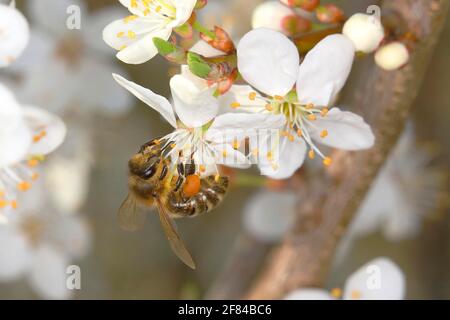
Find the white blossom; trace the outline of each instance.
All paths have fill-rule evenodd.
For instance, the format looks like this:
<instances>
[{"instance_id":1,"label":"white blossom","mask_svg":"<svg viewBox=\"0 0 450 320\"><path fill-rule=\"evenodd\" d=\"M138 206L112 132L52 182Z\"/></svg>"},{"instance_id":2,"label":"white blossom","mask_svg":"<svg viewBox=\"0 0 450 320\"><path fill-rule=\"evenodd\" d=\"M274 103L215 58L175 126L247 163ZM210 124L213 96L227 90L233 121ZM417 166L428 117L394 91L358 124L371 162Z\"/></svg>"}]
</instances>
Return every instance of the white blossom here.
<instances>
[{"instance_id":1,"label":"white blossom","mask_svg":"<svg viewBox=\"0 0 450 320\"><path fill-rule=\"evenodd\" d=\"M280 133L282 137L279 146L279 163L273 162L274 150L263 148L267 143L252 145L252 152L258 156L258 164L262 173L276 179L289 178L303 163L307 152L311 159L317 154L322 157L325 165L331 165L331 159L321 152L315 143L346 150L358 150L370 148L374 143L374 136L370 128L362 118L350 112L342 111L338 108L328 109L345 83L350 72L354 57L354 48L352 42L342 35L328 36L306 55L301 65L297 48L287 37L277 31L261 28L250 32L242 38L237 49L239 70L243 77L251 86L234 85L231 89L233 100L227 102L228 107L261 114L286 117ZM296 84L295 92L291 91Z\"/></svg>"},{"instance_id":2,"label":"white blossom","mask_svg":"<svg viewBox=\"0 0 450 320\"><path fill-rule=\"evenodd\" d=\"M396 70L407 64L409 60L410 56L409 51L403 43L399 42L393 42L383 46L376 52L375 56L375 60L378 66L385 70L390 71Z\"/></svg>"},{"instance_id":3,"label":"white blossom","mask_svg":"<svg viewBox=\"0 0 450 320\"><path fill-rule=\"evenodd\" d=\"M158 37L168 41L173 29L182 25L190 18L197 0L159 0L155 1L137 0L119 0L121 4L128 8L132 15L122 19L117 20L109 24L103 31L103 38L106 43L114 49L119 50L117 58L126 63L133 64L141 64L151 59L159 52L153 43L153 38Z\"/></svg>"},{"instance_id":4,"label":"white blossom","mask_svg":"<svg viewBox=\"0 0 450 320\"><path fill-rule=\"evenodd\" d=\"M385 35L383 26L380 21L375 15L371 15L359 13L352 16L348 19L344 25L342 33L350 39L353 43L357 51L367 53L371 53L375 51L379 46Z\"/></svg>"},{"instance_id":5,"label":"white blossom","mask_svg":"<svg viewBox=\"0 0 450 320\"><path fill-rule=\"evenodd\" d=\"M345 300L403 300L405 296L405 278L403 273L395 263L386 258L378 258L361 267L348 278L345 284L342 298ZM340 290L338 290L339 295L333 294L321 289L311 288L302 288L292 292L285 297L286 300L333 300L340 297Z\"/></svg>"}]
</instances>

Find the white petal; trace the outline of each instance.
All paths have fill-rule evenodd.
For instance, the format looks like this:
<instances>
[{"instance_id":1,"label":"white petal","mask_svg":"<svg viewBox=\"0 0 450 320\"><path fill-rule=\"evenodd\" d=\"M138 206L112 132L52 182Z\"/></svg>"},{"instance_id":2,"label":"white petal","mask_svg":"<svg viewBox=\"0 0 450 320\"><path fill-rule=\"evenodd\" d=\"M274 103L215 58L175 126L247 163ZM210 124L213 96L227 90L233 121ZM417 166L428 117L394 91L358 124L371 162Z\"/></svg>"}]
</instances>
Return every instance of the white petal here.
<instances>
[{"instance_id":1,"label":"white petal","mask_svg":"<svg viewBox=\"0 0 450 320\"><path fill-rule=\"evenodd\" d=\"M295 194L290 193L272 192L261 190L252 197L247 204L244 209L243 221L244 227L251 235L263 242L270 243L278 242L292 226L294 221L294 207L297 201Z\"/></svg>"},{"instance_id":2,"label":"white petal","mask_svg":"<svg viewBox=\"0 0 450 320\"><path fill-rule=\"evenodd\" d=\"M254 29L259 28L266 28L274 30L279 32L283 32L282 21L285 17L295 14L288 6L284 5L279 1L266 1L257 6L253 12L252 21L252 26Z\"/></svg>"},{"instance_id":3,"label":"white petal","mask_svg":"<svg viewBox=\"0 0 450 320\"><path fill-rule=\"evenodd\" d=\"M368 149L374 145L375 139L374 135L369 125L365 123L363 118L353 113L341 111L339 108L332 108L326 117L320 117L315 121L311 122L311 128L309 131L312 138L316 141L331 147L350 151ZM328 130L328 136L322 139L320 135L323 130Z\"/></svg>"},{"instance_id":4,"label":"white petal","mask_svg":"<svg viewBox=\"0 0 450 320\"><path fill-rule=\"evenodd\" d=\"M0 4L0 68L8 66L22 54L28 43L29 39L29 28L28 23L22 14L15 8L5 4Z\"/></svg>"},{"instance_id":5,"label":"white petal","mask_svg":"<svg viewBox=\"0 0 450 320\"><path fill-rule=\"evenodd\" d=\"M33 265L29 277L30 284L35 291L44 299L66 299L70 297L72 293L66 286L66 281L67 277L66 270L69 265L69 262L62 252L60 252L52 247L48 246L41 246L35 251L33 259Z\"/></svg>"},{"instance_id":6,"label":"white petal","mask_svg":"<svg viewBox=\"0 0 450 320\"><path fill-rule=\"evenodd\" d=\"M194 46L189 49L190 52L196 53L203 56L208 58L220 56L224 55L225 53L221 51L216 49L203 40L199 40Z\"/></svg>"},{"instance_id":7,"label":"white petal","mask_svg":"<svg viewBox=\"0 0 450 320\"><path fill-rule=\"evenodd\" d=\"M297 93L300 102L306 104L311 103L318 106L328 106L342 89L346 82L351 70L355 54L355 50L351 41L346 37L342 35L332 35L327 37L320 42L308 53L300 66L297 83Z\"/></svg>"},{"instance_id":8,"label":"white petal","mask_svg":"<svg viewBox=\"0 0 450 320\"><path fill-rule=\"evenodd\" d=\"M0 279L3 281L8 281L15 280L27 271L30 266L30 246L29 246L26 238L14 227L10 225L6 225L4 226L0 226Z\"/></svg>"},{"instance_id":9,"label":"white petal","mask_svg":"<svg viewBox=\"0 0 450 320\"><path fill-rule=\"evenodd\" d=\"M219 144L213 146L218 156L215 160L214 158L215 163L227 166L234 168L245 169L251 167L251 161L243 153L238 150L235 150L230 144L225 143Z\"/></svg>"},{"instance_id":10,"label":"white petal","mask_svg":"<svg viewBox=\"0 0 450 320\"><path fill-rule=\"evenodd\" d=\"M136 84L133 82L129 81L122 77L116 74L113 74L114 79L123 87L129 91L139 99L158 112L175 128L176 126L176 119L173 110L172 106L169 101L165 98L152 92L152 91Z\"/></svg>"},{"instance_id":11,"label":"white petal","mask_svg":"<svg viewBox=\"0 0 450 320\"><path fill-rule=\"evenodd\" d=\"M29 154L34 155L46 155L52 152L62 144L66 135L66 127L63 121L59 117L39 108L29 106L31 107L24 107L24 116L30 128L37 130L37 134L45 130L45 135L39 142L33 143L29 151Z\"/></svg>"},{"instance_id":12,"label":"white petal","mask_svg":"<svg viewBox=\"0 0 450 320\"><path fill-rule=\"evenodd\" d=\"M334 300L330 294L326 291L321 289L310 289L304 288L306 289L300 289L292 292L285 297L284 300Z\"/></svg>"},{"instance_id":13,"label":"white petal","mask_svg":"<svg viewBox=\"0 0 450 320\"><path fill-rule=\"evenodd\" d=\"M285 35L269 29L261 28L249 32L240 41L237 49L238 61L238 68L244 79L251 85L262 92L271 96L279 95L284 96L292 89L297 79L299 62L299 54L296 46Z\"/></svg>"},{"instance_id":14,"label":"white petal","mask_svg":"<svg viewBox=\"0 0 450 320\"><path fill-rule=\"evenodd\" d=\"M306 156L307 148L306 143L301 139L296 138L292 143L287 137L283 137L280 142L280 146L271 152L273 160L268 162L267 155L268 149L261 145L261 143L258 149L259 151L258 165L262 174L274 179L280 180L290 178L303 164Z\"/></svg>"},{"instance_id":15,"label":"white petal","mask_svg":"<svg viewBox=\"0 0 450 320\"><path fill-rule=\"evenodd\" d=\"M191 17L193 11L196 4L197 0L171 0L174 5L176 9L176 16L174 21L172 22L171 26L175 26L174 27L182 25Z\"/></svg>"},{"instance_id":16,"label":"white petal","mask_svg":"<svg viewBox=\"0 0 450 320\"><path fill-rule=\"evenodd\" d=\"M0 84L0 150L4 150L0 154L0 168L20 161L26 156L32 141L32 133L28 128L23 118L23 114L20 106L17 102L9 89Z\"/></svg>"},{"instance_id":17,"label":"white petal","mask_svg":"<svg viewBox=\"0 0 450 320\"><path fill-rule=\"evenodd\" d=\"M153 43L153 38L158 37L167 40L170 36L172 32L172 29L163 27L164 21L156 17L156 19L142 18L138 18L128 22L124 22L125 19L117 20L106 26L103 32L103 39L108 45L117 50L121 50L117 53L117 58L126 63L131 64L140 64L146 62L154 57L159 52ZM135 33L133 37L129 37L128 34L130 31Z\"/></svg>"},{"instance_id":18,"label":"white petal","mask_svg":"<svg viewBox=\"0 0 450 320\"><path fill-rule=\"evenodd\" d=\"M404 275L397 265L387 258L378 258L366 264L353 274L346 282L344 293L344 299L349 300L355 299L368 300L400 300L404 299L405 293L405 280Z\"/></svg>"},{"instance_id":19,"label":"white petal","mask_svg":"<svg viewBox=\"0 0 450 320\"><path fill-rule=\"evenodd\" d=\"M190 80L190 78L181 75L177 75L171 78L170 83L171 90L174 101L175 112L183 123L190 128L197 128L202 126L215 118L219 109L219 100L213 96L215 88L209 88L204 85L199 87L196 82Z\"/></svg>"},{"instance_id":20,"label":"white petal","mask_svg":"<svg viewBox=\"0 0 450 320\"><path fill-rule=\"evenodd\" d=\"M76 6L80 9L82 16L81 23L81 28L84 28L83 24L84 16L88 14L88 11L83 1L79 0L60 0L56 1L52 0L41 0L37 1L26 1L27 6L27 10L29 13L33 22L39 25L40 28L50 31L53 35L60 36L69 31L67 27L67 20L69 16L66 10L72 5Z\"/></svg>"}]
</instances>

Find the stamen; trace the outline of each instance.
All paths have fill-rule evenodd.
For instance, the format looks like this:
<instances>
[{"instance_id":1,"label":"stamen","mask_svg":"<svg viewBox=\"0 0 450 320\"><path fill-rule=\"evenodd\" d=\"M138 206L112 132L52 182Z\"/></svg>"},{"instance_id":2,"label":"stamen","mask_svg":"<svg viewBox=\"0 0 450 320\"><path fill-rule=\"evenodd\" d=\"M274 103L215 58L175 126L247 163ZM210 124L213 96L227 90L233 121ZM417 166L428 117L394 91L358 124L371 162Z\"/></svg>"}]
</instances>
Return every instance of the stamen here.
<instances>
[{"instance_id":1,"label":"stamen","mask_svg":"<svg viewBox=\"0 0 450 320\"><path fill-rule=\"evenodd\" d=\"M272 112L273 110L273 108L271 104L266 104L265 108L266 108L267 111Z\"/></svg>"},{"instance_id":2,"label":"stamen","mask_svg":"<svg viewBox=\"0 0 450 320\"><path fill-rule=\"evenodd\" d=\"M312 161L315 157L315 153L314 150L310 150L308 154L309 157Z\"/></svg>"},{"instance_id":3,"label":"stamen","mask_svg":"<svg viewBox=\"0 0 450 320\"><path fill-rule=\"evenodd\" d=\"M117 38L120 38L124 36L126 34L123 32L118 32L117 34Z\"/></svg>"},{"instance_id":4,"label":"stamen","mask_svg":"<svg viewBox=\"0 0 450 320\"><path fill-rule=\"evenodd\" d=\"M136 37L136 33L134 31L130 30L128 32L128 38L131 39L135 39Z\"/></svg>"},{"instance_id":5,"label":"stamen","mask_svg":"<svg viewBox=\"0 0 450 320\"><path fill-rule=\"evenodd\" d=\"M242 105L238 102L232 102L231 105L232 108L235 109L240 107Z\"/></svg>"},{"instance_id":6,"label":"stamen","mask_svg":"<svg viewBox=\"0 0 450 320\"><path fill-rule=\"evenodd\" d=\"M323 108L321 111L321 115L322 117L326 117L328 115L329 111L327 108Z\"/></svg>"},{"instance_id":7,"label":"stamen","mask_svg":"<svg viewBox=\"0 0 450 320\"><path fill-rule=\"evenodd\" d=\"M255 92L250 92L249 94L249 98L252 102L253 101L256 99L257 93Z\"/></svg>"},{"instance_id":8,"label":"stamen","mask_svg":"<svg viewBox=\"0 0 450 320\"><path fill-rule=\"evenodd\" d=\"M25 192L32 188L31 183L30 183L26 181L23 181L19 183L18 182L17 189L20 191Z\"/></svg>"},{"instance_id":9,"label":"stamen","mask_svg":"<svg viewBox=\"0 0 450 320\"><path fill-rule=\"evenodd\" d=\"M311 114L307 116L308 120L312 121L316 121L317 119L317 117L313 114Z\"/></svg>"},{"instance_id":10,"label":"stamen","mask_svg":"<svg viewBox=\"0 0 450 320\"><path fill-rule=\"evenodd\" d=\"M331 166L332 162L332 159L329 157L325 157L323 161L323 164L328 167Z\"/></svg>"},{"instance_id":11,"label":"stamen","mask_svg":"<svg viewBox=\"0 0 450 320\"><path fill-rule=\"evenodd\" d=\"M331 297L332 295L333 297L338 299L342 297L342 290L339 288L333 288L330 293L331 293Z\"/></svg>"},{"instance_id":12,"label":"stamen","mask_svg":"<svg viewBox=\"0 0 450 320\"><path fill-rule=\"evenodd\" d=\"M310 103L306 105L306 109L310 110L314 108L314 104Z\"/></svg>"},{"instance_id":13,"label":"stamen","mask_svg":"<svg viewBox=\"0 0 450 320\"><path fill-rule=\"evenodd\" d=\"M233 142L232 146L234 150L235 149L236 150L240 148L240 143L236 138Z\"/></svg>"},{"instance_id":14,"label":"stamen","mask_svg":"<svg viewBox=\"0 0 450 320\"><path fill-rule=\"evenodd\" d=\"M267 154L267 157L268 161L272 161L273 159L273 155L271 151L270 150Z\"/></svg>"},{"instance_id":15,"label":"stamen","mask_svg":"<svg viewBox=\"0 0 450 320\"><path fill-rule=\"evenodd\" d=\"M351 299L356 300L360 300L362 295L360 291L356 290L353 290L351 293Z\"/></svg>"},{"instance_id":16,"label":"stamen","mask_svg":"<svg viewBox=\"0 0 450 320\"><path fill-rule=\"evenodd\" d=\"M323 138L324 138L328 136L328 131L327 130L323 130L320 135L322 139Z\"/></svg>"},{"instance_id":17,"label":"stamen","mask_svg":"<svg viewBox=\"0 0 450 320\"><path fill-rule=\"evenodd\" d=\"M284 99L282 96L276 95L275 94L274 99L279 101L283 101Z\"/></svg>"}]
</instances>

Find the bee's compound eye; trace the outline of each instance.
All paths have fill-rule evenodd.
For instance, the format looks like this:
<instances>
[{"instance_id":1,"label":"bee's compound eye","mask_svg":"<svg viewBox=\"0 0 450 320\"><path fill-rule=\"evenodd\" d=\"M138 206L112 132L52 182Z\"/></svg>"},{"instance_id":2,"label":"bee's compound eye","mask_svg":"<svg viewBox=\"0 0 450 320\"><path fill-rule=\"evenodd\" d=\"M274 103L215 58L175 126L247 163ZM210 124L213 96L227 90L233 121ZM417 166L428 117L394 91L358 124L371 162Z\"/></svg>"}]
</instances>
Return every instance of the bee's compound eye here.
<instances>
[{"instance_id":1,"label":"bee's compound eye","mask_svg":"<svg viewBox=\"0 0 450 320\"><path fill-rule=\"evenodd\" d=\"M197 175L190 175L186 177L186 180L183 187L183 192L185 196L190 197L197 195L200 191L201 187L201 181L199 176Z\"/></svg>"}]
</instances>

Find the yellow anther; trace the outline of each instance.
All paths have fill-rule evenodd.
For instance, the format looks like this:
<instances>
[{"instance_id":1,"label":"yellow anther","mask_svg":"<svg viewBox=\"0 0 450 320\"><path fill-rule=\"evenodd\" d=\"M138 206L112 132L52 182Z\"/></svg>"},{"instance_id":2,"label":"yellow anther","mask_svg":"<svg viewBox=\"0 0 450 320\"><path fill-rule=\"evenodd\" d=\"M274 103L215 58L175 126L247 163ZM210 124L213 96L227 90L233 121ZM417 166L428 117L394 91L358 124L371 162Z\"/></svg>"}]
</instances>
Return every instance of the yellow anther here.
<instances>
[{"instance_id":1,"label":"yellow anther","mask_svg":"<svg viewBox=\"0 0 450 320\"><path fill-rule=\"evenodd\" d=\"M143 16L148 16L150 14L150 10L149 9L145 9L143 13L145 15Z\"/></svg>"},{"instance_id":2,"label":"yellow anther","mask_svg":"<svg viewBox=\"0 0 450 320\"><path fill-rule=\"evenodd\" d=\"M118 32L117 35L118 38L120 38L124 36L126 34L123 32Z\"/></svg>"},{"instance_id":3,"label":"yellow anther","mask_svg":"<svg viewBox=\"0 0 450 320\"><path fill-rule=\"evenodd\" d=\"M270 150L267 154L267 157L268 161L272 161L273 159L273 154Z\"/></svg>"},{"instance_id":4,"label":"yellow anther","mask_svg":"<svg viewBox=\"0 0 450 320\"><path fill-rule=\"evenodd\" d=\"M33 168L37 167L39 165L39 161L37 159L33 158L34 159L29 159L27 162L28 167Z\"/></svg>"},{"instance_id":5,"label":"yellow anther","mask_svg":"<svg viewBox=\"0 0 450 320\"><path fill-rule=\"evenodd\" d=\"M138 18L136 15L130 15L123 19L123 22L126 24Z\"/></svg>"},{"instance_id":6,"label":"yellow anther","mask_svg":"<svg viewBox=\"0 0 450 320\"><path fill-rule=\"evenodd\" d=\"M23 182L18 183L17 188L18 190L23 192L28 191L31 187L31 183L30 183L26 181L21 181Z\"/></svg>"},{"instance_id":7,"label":"yellow anther","mask_svg":"<svg viewBox=\"0 0 450 320\"><path fill-rule=\"evenodd\" d=\"M138 6L137 0L131 0L130 3L131 7L133 8L137 8Z\"/></svg>"},{"instance_id":8,"label":"yellow anther","mask_svg":"<svg viewBox=\"0 0 450 320\"><path fill-rule=\"evenodd\" d=\"M127 48L127 47L128 46L124 45L120 47L119 50L120 51L121 51Z\"/></svg>"},{"instance_id":9,"label":"yellow anther","mask_svg":"<svg viewBox=\"0 0 450 320\"><path fill-rule=\"evenodd\" d=\"M204 165L200 165L199 168L200 172L202 173L206 172L206 167Z\"/></svg>"},{"instance_id":10,"label":"yellow anther","mask_svg":"<svg viewBox=\"0 0 450 320\"><path fill-rule=\"evenodd\" d=\"M223 150L222 153L223 157L227 157L228 154L226 150Z\"/></svg>"},{"instance_id":11,"label":"yellow anther","mask_svg":"<svg viewBox=\"0 0 450 320\"><path fill-rule=\"evenodd\" d=\"M240 103L236 101L237 102L232 102L231 105L232 108L235 109L240 107L242 105Z\"/></svg>"},{"instance_id":12,"label":"yellow anther","mask_svg":"<svg viewBox=\"0 0 450 320\"><path fill-rule=\"evenodd\" d=\"M0 208L4 208L8 205L8 201L1 199L0 200Z\"/></svg>"},{"instance_id":13,"label":"yellow anther","mask_svg":"<svg viewBox=\"0 0 450 320\"><path fill-rule=\"evenodd\" d=\"M4 198L5 194L5 192L4 191L0 191L0 198Z\"/></svg>"},{"instance_id":14,"label":"yellow anther","mask_svg":"<svg viewBox=\"0 0 450 320\"><path fill-rule=\"evenodd\" d=\"M283 137L288 137L289 136L289 132L285 131L281 131L280 135Z\"/></svg>"},{"instance_id":15,"label":"yellow anther","mask_svg":"<svg viewBox=\"0 0 450 320\"><path fill-rule=\"evenodd\" d=\"M306 105L306 109L313 109L314 108L314 104L310 103Z\"/></svg>"},{"instance_id":16,"label":"yellow anther","mask_svg":"<svg viewBox=\"0 0 450 320\"><path fill-rule=\"evenodd\" d=\"M327 130L323 130L320 135L322 139L323 138L324 138L328 136L328 131Z\"/></svg>"},{"instance_id":17,"label":"yellow anther","mask_svg":"<svg viewBox=\"0 0 450 320\"><path fill-rule=\"evenodd\" d=\"M274 99L279 101L283 101L284 99L282 96L276 95L275 94Z\"/></svg>"},{"instance_id":18,"label":"yellow anther","mask_svg":"<svg viewBox=\"0 0 450 320\"><path fill-rule=\"evenodd\" d=\"M293 135L289 135L288 138L290 142L294 142L295 140L294 136Z\"/></svg>"},{"instance_id":19,"label":"yellow anther","mask_svg":"<svg viewBox=\"0 0 450 320\"><path fill-rule=\"evenodd\" d=\"M36 143L38 142L47 135L47 132L44 130L43 130L37 134L33 136L33 142Z\"/></svg>"},{"instance_id":20,"label":"yellow anther","mask_svg":"<svg viewBox=\"0 0 450 320\"><path fill-rule=\"evenodd\" d=\"M131 39L135 39L136 37L136 33L134 31L130 30L128 32L128 38Z\"/></svg>"},{"instance_id":21,"label":"yellow anther","mask_svg":"<svg viewBox=\"0 0 450 320\"><path fill-rule=\"evenodd\" d=\"M313 121L317 120L317 117L313 114L311 114L307 116L308 120Z\"/></svg>"},{"instance_id":22,"label":"yellow anther","mask_svg":"<svg viewBox=\"0 0 450 320\"><path fill-rule=\"evenodd\" d=\"M215 176L215 182L219 182L220 178L220 176L221 175L217 174Z\"/></svg>"},{"instance_id":23,"label":"yellow anther","mask_svg":"<svg viewBox=\"0 0 450 320\"><path fill-rule=\"evenodd\" d=\"M272 110L273 112L273 108L271 104L266 104L265 109L266 107L266 110L271 112Z\"/></svg>"},{"instance_id":24,"label":"yellow anther","mask_svg":"<svg viewBox=\"0 0 450 320\"><path fill-rule=\"evenodd\" d=\"M328 157L327 157L323 160L323 164L328 167L331 166L332 163L332 159Z\"/></svg>"},{"instance_id":25,"label":"yellow anther","mask_svg":"<svg viewBox=\"0 0 450 320\"><path fill-rule=\"evenodd\" d=\"M362 295L360 291L356 290L353 290L351 293L351 299L356 300L360 300Z\"/></svg>"},{"instance_id":26,"label":"yellow anther","mask_svg":"<svg viewBox=\"0 0 450 320\"><path fill-rule=\"evenodd\" d=\"M250 92L248 97L249 97L250 100L253 101L256 99L257 93L255 92Z\"/></svg>"},{"instance_id":27,"label":"yellow anther","mask_svg":"<svg viewBox=\"0 0 450 320\"><path fill-rule=\"evenodd\" d=\"M13 209L17 209L18 208L18 204L16 200L12 200L10 203L10 205Z\"/></svg>"},{"instance_id":28,"label":"yellow anther","mask_svg":"<svg viewBox=\"0 0 450 320\"><path fill-rule=\"evenodd\" d=\"M332 297L336 298L337 299L338 299L342 297L342 290L339 288L333 288L330 293Z\"/></svg>"},{"instance_id":29,"label":"yellow anther","mask_svg":"<svg viewBox=\"0 0 450 320\"><path fill-rule=\"evenodd\" d=\"M321 111L321 115L322 117L326 117L328 115L329 111L327 108L323 108Z\"/></svg>"},{"instance_id":30,"label":"yellow anther","mask_svg":"<svg viewBox=\"0 0 450 320\"><path fill-rule=\"evenodd\" d=\"M155 10L157 10L155 11L159 13L161 11L162 7L161 6L157 6Z\"/></svg>"},{"instance_id":31,"label":"yellow anther","mask_svg":"<svg viewBox=\"0 0 450 320\"><path fill-rule=\"evenodd\" d=\"M315 154L314 150L310 150L308 153L308 156L311 160L315 158Z\"/></svg>"},{"instance_id":32,"label":"yellow anther","mask_svg":"<svg viewBox=\"0 0 450 320\"><path fill-rule=\"evenodd\" d=\"M32 180L35 181L39 178L39 174L37 173L33 173L31 177Z\"/></svg>"},{"instance_id":33,"label":"yellow anther","mask_svg":"<svg viewBox=\"0 0 450 320\"><path fill-rule=\"evenodd\" d=\"M256 147L253 151L252 149L252 155L256 157L260 156L259 155L259 151Z\"/></svg>"},{"instance_id":34,"label":"yellow anther","mask_svg":"<svg viewBox=\"0 0 450 320\"><path fill-rule=\"evenodd\" d=\"M302 137L303 135L303 133L301 129L298 129L297 132L298 137Z\"/></svg>"},{"instance_id":35,"label":"yellow anther","mask_svg":"<svg viewBox=\"0 0 450 320\"><path fill-rule=\"evenodd\" d=\"M240 143L236 138L233 142L232 146L234 150L235 149L236 150L240 148Z\"/></svg>"}]
</instances>

